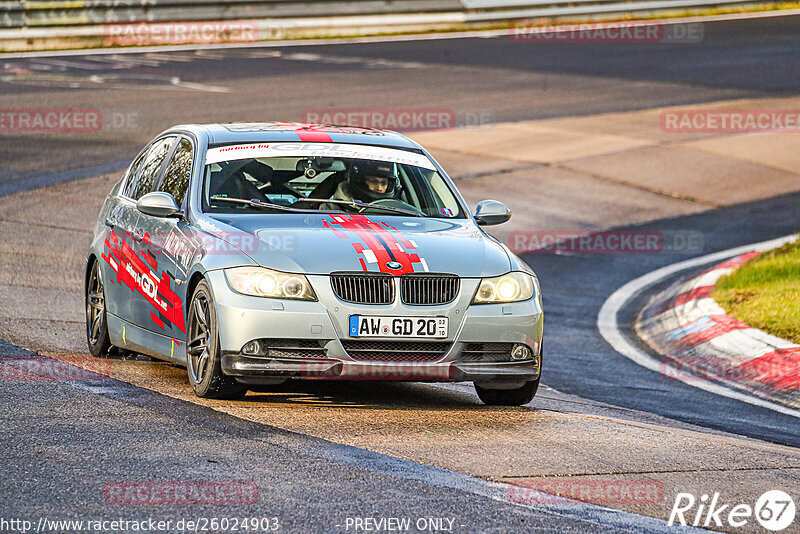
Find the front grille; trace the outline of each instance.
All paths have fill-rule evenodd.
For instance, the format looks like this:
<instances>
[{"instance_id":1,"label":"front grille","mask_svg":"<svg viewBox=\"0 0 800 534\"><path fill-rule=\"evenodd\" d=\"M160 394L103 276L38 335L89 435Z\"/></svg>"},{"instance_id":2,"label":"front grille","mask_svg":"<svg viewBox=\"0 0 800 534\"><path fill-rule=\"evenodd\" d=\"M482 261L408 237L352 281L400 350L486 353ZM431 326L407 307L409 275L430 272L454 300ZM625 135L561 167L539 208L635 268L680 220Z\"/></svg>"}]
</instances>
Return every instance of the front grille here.
<instances>
[{"instance_id":1,"label":"front grille","mask_svg":"<svg viewBox=\"0 0 800 534\"><path fill-rule=\"evenodd\" d=\"M401 277L401 296L403 303L410 305L430 305L445 304L453 301L458 294L460 287L460 279L457 275L439 274L434 275L428 274L406 274Z\"/></svg>"},{"instance_id":2,"label":"front grille","mask_svg":"<svg viewBox=\"0 0 800 534\"><path fill-rule=\"evenodd\" d=\"M392 275L380 273L371 274L363 273L333 273L330 278L333 291L339 299L348 302L362 304L391 304L394 300L394 284Z\"/></svg>"},{"instance_id":3,"label":"front grille","mask_svg":"<svg viewBox=\"0 0 800 534\"><path fill-rule=\"evenodd\" d=\"M350 357L355 360L364 361L399 362L427 362L436 361L442 358L450 347L450 342L365 341L342 341L344 348Z\"/></svg>"},{"instance_id":4,"label":"front grille","mask_svg":"<svg viewBox=\"0 0 800 534\"><path fill-rule=\"evenodd\" d=\"M321 345L319 341L311 339L259 339L262 349L260 355L276 358L322 358L326 357L326 349Z\"/></svg>"},{"instance_id":5,"label":"front grille","mask_svg":"<svg viewBox=\"0 0 800 534\"><path fill-rule=\"evenodd\" d=\"M460 357L460 361L467 362L496 362L511 361L511 351L514 345L513 343L503 343L494 342L490 343L469 343L464 346Z\"/></svg>"}]
</instances>

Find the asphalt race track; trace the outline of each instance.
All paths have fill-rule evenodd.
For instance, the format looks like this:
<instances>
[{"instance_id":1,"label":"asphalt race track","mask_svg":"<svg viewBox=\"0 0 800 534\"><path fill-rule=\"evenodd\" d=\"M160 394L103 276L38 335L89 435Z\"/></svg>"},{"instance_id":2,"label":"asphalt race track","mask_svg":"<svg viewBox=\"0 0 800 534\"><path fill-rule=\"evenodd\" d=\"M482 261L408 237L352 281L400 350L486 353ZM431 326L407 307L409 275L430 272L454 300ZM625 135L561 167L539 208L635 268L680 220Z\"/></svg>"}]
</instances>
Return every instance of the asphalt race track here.
<instances>
[{"instance_id":1,"label":"asphalt race track","mask_svg":"<svg viewBox=\"0 0 800 534\"><path fill-rule=\"evenodd\" d=\"M466 386L383 384L352 389L342 385L304 385L253 398L239 406L195 401L186 394L185 371L149 361L118 362L110 380L32 381L0 380L3 476L0 486L0 517L104 518L278 517L283 532L345 532L347 517L448 518L454 532L663 532L676 487L685 479L698 491L733 491L753 499L777 480L798 494L800 419L662 378L615 352L602 338L595 322L605 299L628 281L691 256L684 254L529 254L523 256L541 278L547 318L543 388L530 407L488 410ZM109 54L0 58L1 108L92 108L102 110L104 126L94 133L0 133L0 195L22 194L0 200L0 224L7 236L0 245L0 285L13 288L0 294L1 358L42 358L80 351L73 339L83 337L82 317L46 318L22 299L71 313L82 288L79 260L98 206L114 179L144 143L170 124L242 120L303 120L307 110L342 108L434 108L450 110L466 125L591 116L711 102L800 96L800 15L706 23L702 44L532 44L499 37ZM800 187L744 202L717 203L615 184L621 196L580 200L580 187L564 182L558 222L576 228L608 227L703 234L701 255L792 234L800 228ZM505 482L518 476L664 477L664 501L653 506L602 506L511 502ZM258 484L260 501L241 506L110 506L101 489L110 482L152 480L249 480ZM432 149L471 201L480 194L503 200L510 161L518 174L555 171L511 160L499 163L451 150ZM514 439L534 449L538 440L552 448L539 453L558 467L523 473L495 470L498 451L488 441L506 439L499 453L515 459ZM637 467L650 439L654 447L705 438L707 449L671 450L650 468ZM539 192L532 188L516 198L515 217L538 213ZM637 217L606 215L602 206L637 198ZM624 308L619 320L634 344L633 320L646 294ZM736 445L766 459L751 468L734 460ZM595 431L621 434L613 448L603 448ZM632 467L601 469L629 453ZM565 435L580 461L557 448ZM654 437L642 440L626 437L641 430ZM528 425L518 439L514 431L521 420ZM472 422L468 439L461 431Z\"/></svg>"},{"instance_id":2,"label":"asphalt race track","mask_svg":"<svg viewBox=\"0 0 800 534\"><path fill-rule=\"evenodd\" d=\"M661 380L656 388L646 375L653 372L628 362L606 345L594 326L601 306L609 294L599 288L616 289L628 281L662 266L679 261L677 257L659 257L657 261L613 255L591 258L575 256L565 258L552 255L536 255L525 259L545 278L559 282L548 288L548 303L551 316L548 335L548 351L558 355L547 362L555 368L547 383L559 390L616 405L657 414L708 427L797 447L800 443L800 428L796 418L720 397L676 381ZM641 229L699 230L712 239L708 252L723 250L742 244L763 241L792 233L797 227L799 194L792 194L768 200L666 221L658 221L635 227ZM621 319L631 333L634 316L643 304L641 300L630 305ZM625 376L620 376L620 369L625 369Z\"/></svg>"}]
</instances>

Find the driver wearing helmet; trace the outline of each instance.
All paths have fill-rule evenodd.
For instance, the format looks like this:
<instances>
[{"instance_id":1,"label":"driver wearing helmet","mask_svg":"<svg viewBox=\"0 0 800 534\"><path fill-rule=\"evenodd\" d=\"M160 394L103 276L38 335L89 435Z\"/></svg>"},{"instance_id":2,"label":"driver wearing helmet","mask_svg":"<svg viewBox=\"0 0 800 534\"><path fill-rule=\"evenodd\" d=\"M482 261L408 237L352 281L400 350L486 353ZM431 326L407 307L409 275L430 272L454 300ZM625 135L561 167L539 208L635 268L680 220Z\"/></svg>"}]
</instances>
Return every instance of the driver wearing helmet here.
<instances>
[{"instance_id":1,"label":"driver wearing helmet","mask_svg":"<svg viewBox=\"0 0 800 534\"><path fill-rule=\"evenodd\" d=\"M332 199L337 200L371 202L383 199L395 199L398 191L398 179L394 171L394 167L392 163L372 161L357 161L349 169L347 179L339 184ZM340 209L344 206L338 205L331 209Z\"/></svg>"}]
</instances>

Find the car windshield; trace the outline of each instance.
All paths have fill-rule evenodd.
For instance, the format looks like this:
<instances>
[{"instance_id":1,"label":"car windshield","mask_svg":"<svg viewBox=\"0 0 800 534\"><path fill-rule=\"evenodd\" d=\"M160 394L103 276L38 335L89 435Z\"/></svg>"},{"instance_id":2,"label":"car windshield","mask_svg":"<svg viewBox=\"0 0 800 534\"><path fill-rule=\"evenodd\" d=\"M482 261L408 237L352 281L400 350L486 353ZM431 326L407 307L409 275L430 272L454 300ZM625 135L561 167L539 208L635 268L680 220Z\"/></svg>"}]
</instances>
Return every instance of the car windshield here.
<instances>
[{"instance_id":1,"label":"car windshield","mask_svg":"<svg viewBox=\"0 0 800 534\"><path fill-rule=\"evenodd\" d=\"M441 218L464 218L465 214L449 186L427 157L420 154L392 149L316 143L273 143L253 145L233 145L208 149L203 190L203 210L207 212L232 213L347 212Z\"/></svg>"}]
</instances>

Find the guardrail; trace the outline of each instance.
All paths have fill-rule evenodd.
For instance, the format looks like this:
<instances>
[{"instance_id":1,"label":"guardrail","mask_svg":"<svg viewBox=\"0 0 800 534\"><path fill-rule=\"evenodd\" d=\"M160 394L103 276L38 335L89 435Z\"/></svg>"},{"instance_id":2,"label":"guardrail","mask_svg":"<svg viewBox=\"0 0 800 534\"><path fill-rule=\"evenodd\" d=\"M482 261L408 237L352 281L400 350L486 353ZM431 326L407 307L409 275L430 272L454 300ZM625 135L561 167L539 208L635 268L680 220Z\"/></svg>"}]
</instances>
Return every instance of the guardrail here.
<instances>
[{"instance_id":1,"label":"guardrail","mask_svg":"<svg viewBox=\"0 0 800 534\"><path fill-rule=\"evenodd\" d=\"M457 19L461 22L487 22L529 17L567 16L652 10L674 9L752 3L745 0L636 0L624 2L617 0L353 0L346 1L318 0L303 2L294 0L28 0L0 2L0 28L35 28L146 22L304 18L313 17L344 17L348 16L412 14L427 15L433 20L436 14L450 14L449 20Z\"/></svg>"},{"instance_id":2,"label":"guardrail","mask_svg":"<svg viewBox=\"0 0 800 534\"><path fill-rule=\"evenodd\" d=\"M60 1L21 1L0 3L0 27L10 28L140 22L256 19L270 18L335 16L453 11L463 9L459 0L351 0L346 2L319 0L306 2L279 0L93 0Z\"/></svg>"},{"instance_id":3,"label":"guardrail","mask_svg":"<svg viewBox=\"0 0 800 534\"><path fill-rule=\"evenodd\" d=\"M576 0L560 2L549 0L462 0L461 2L469 11L466 15L467 22L484 22L539 17L568 17L584 15L591 16L609 14L648 11L664 11L723 6L737 4L757 4L757 2L742 0L636 0L621 2L617 0Z\"/></svg>"}]
</instances>

